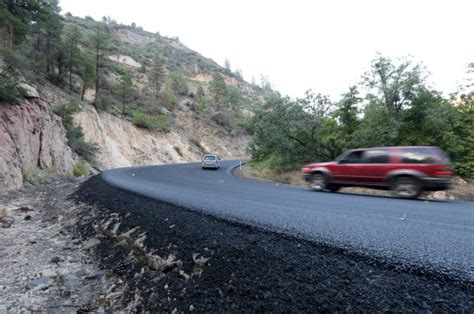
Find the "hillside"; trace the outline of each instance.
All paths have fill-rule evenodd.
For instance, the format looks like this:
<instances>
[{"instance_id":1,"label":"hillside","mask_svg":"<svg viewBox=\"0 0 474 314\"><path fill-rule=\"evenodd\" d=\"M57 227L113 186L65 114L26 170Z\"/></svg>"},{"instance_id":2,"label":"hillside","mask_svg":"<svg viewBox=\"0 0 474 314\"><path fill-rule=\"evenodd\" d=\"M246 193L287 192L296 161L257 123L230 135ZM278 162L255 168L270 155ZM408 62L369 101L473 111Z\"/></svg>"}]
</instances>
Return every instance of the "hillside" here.
<instances>
[{"instance_id":1,"label":"hillside","mask_svg":"<svg viewBox=\"0 0 474 314\"><path fill-rule=\"evenodd\" d=\"M9 190L19 188L38 172L40 176L85 174L94 169L103 170L115 167L195 161L199 160L203 153L214 152L225 158L245 158L249 138L244 125L253 107L263 103L267 90L245 82L239 73L223 67L187 47L176 38L169 38L148 32L138 27L119 24L109 18L98 22L88 17L84 19L47 11L58 19L45 26L40 13L37 23L46 31L32 30L20 39L6 38L0 47L0 67L3 81L0 87L0 143L0 176L3 189ZM51 39L47 27L59 30Z\"/></svg>"}]
</instances>

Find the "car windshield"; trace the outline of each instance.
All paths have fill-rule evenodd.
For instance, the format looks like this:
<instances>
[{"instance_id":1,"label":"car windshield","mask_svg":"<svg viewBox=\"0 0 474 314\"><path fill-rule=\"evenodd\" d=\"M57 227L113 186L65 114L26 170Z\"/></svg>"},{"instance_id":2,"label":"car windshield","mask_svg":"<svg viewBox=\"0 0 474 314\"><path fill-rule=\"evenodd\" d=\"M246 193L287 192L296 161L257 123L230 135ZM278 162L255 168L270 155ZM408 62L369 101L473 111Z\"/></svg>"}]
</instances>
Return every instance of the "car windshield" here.
<instances>
[{"instance_id":1,"label":"car windshield","mask_svg":"<svg viewBox=\"0 0 474 314\"><path fill-rule=\"evenodd\" d=\"M203 160L208 161L212 161L216 160L216 156L204 156Z\"/></svg>"}]
</instances>

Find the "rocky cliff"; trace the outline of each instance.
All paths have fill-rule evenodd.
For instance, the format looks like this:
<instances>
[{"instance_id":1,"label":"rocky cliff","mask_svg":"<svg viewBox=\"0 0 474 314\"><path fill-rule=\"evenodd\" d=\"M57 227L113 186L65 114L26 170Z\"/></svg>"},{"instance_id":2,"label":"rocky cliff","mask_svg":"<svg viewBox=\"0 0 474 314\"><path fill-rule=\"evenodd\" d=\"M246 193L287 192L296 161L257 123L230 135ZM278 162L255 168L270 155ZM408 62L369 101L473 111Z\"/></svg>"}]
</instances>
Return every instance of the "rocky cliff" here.
<instances>
[{"instance_id":1,"label":"rocky cliff","mask_svg":"<svg viewBox=\"0 0 474 314\"><path fill-rule=\"evenodd\" d=\"M83 110L75 116L75 121L83 128L85 139L89 142L97 144L100 150L97 157L98 168L102 170L118 167L199 161L204 153L210 152L219 154L224 158L245 158L245 148L248 140L247 136L234 137L224 130L198 117L181 112L177 112L176 123L168 133L145 130L134 125L131 121L123 119L106 112L98 112L90 105L84 105Z\"/></svg>"},{"instance_id":2,"label":"rocky cliff","mask_svg":"<svg viewBox=\"0 0 474 314\"><path fill-rule=\"evenodd\" d=\"M68 145L64 129L60 118L52 112L49 104L38 98L29 97L17 105L12 105L8 103L0 103L0 190L8 190L20 188L27 174L35 169L48 169L57 174L71 174L75 161L75 156Z\"/></svg>"}]
</instances>

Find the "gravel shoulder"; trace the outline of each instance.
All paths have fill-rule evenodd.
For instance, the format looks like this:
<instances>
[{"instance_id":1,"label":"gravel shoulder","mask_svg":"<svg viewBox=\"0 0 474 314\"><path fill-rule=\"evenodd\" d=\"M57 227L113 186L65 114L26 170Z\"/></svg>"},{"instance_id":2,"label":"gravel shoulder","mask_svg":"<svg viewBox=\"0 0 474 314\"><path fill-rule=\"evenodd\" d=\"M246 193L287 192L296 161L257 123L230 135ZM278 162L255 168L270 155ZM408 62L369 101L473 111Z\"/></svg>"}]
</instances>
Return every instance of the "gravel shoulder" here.
<instances>
[{"instance_id":1,"label":"gravel shoulder","mask_svg":"<svg viewBox=\"0 0 474 314\"><path fill-rule=\"evenodd\" d=\"M4 210L0 220L0 313L37 312L52 312L71 313L103 310L110 305L106 300L108 290L116 284L116 279L109 275L94 262L90 255L91 242L81 240L71 232L71 227L77 224L84 212L91 214L95 210L87 206L77 206L66 200L67 195L71 194L79 185L78 181L60 180L46 186L25 188L19 191L0 196L0 208Z\"/></svg>"},{"instance_id":2,"label":"gravel shoulder","mask_svg":"<svg viewBox=\"0 0 474 314\"><path fill-rule=\"evenodd\" d=\"M100 242L91 249L96 262L112 277L126 284L116 289L114 307L123 307L131 311L166 311L177 312L244 311L304 312L325 311L405 311L474 312L474 300L472 283L463 283L441 277L406 272L394 266L359 256L354 256L344 251L216 218L205 214L122 190L109 185L99 176L95 176L79 187L72 199L81 206L87 205L98 209L93 215L85 213L83 217L73 228L80 239L96 239Z\"/></svg>"}]
</instances>

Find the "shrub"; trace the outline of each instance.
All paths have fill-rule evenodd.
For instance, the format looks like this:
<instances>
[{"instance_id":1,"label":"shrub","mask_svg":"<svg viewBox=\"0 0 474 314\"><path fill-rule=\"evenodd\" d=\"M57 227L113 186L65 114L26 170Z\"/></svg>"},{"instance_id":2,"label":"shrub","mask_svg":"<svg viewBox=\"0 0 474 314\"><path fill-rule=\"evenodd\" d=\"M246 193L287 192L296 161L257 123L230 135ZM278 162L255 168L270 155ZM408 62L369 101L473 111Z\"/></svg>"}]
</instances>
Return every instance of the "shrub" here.
<instances>
[{"instance_id":1,"label":"shrub","mask_svg":"<svg viewBox=\"0 0 474 314\"><path fill-rule=\"evenodd\" d=\"M63 125L66 130L66 136L68 140L69 145L77 154L81 156L86 160L92 163L95 162L95 157L99 150L96 143L89 143L85 141L83 132L81 126L75 124L73 118L75 113L79 112L80 108L77 102L71 101L55 109L55 113L62 118Z\"/></svg>"},{"instance_id":2,"label":"shrub","mask_svg":"<svg viewBox=\"0 0 474 314\"><path fill-rule=\"evenodd\" d=\"M165 90L164 97L164 104L167 109L171 111L174 110L177 100L171 89L167 87Z\"/></svg>"},{"instance_id":3,"label":"shrub","mask_svg":"<svg viewBox=\"0 0 474 314\"><path fill-rule=\"evenodd\" d=\"M87 164L83 161L80 161L76 163L73 169L73 173L75 177L85 176L89 174L89 172Z\"/></svg>"},{"instance_id":4,"label":"shrub","mask_svg":"<svg viewBox=\"0 0 474 314\"><path fill-rule=\"evenodd\" d=\"M174 148L177 153L180 157L183 157L183 154L180 148L176 146L174 146Z\"/></svg>"},{"instance_id":5,"label":"shrub","mask_svg":"<svg viewBox=\"0 0 474 314\"><path fill-rule=\"evenodd\" d=\"M171 73L170 77L171 83L171 87L173 91L181 95L186 95L188 92L188 86L186 80L181 72L177 71L175 71Z\"/></svg>"},{"instance_id":6,"label":"shrub","mask_svg":"<svg viewBox=\"0 0 474 314\"><path fill-rule=\"evenodd\" d=\"M470 159L469 161L467 157L466 159L459 162L454 163L455 170L457 174L463 176L467 177L471 177L474 176L474 158Z\"/></svg>"},{"instance_id":7,"label":"shrub","mask_svg":"<svg viewBox=\"0 0 474 314\"><path fill-rule=\"evenodd\" d=\"M0 101L5 101L14 104L18 103L23 97L23 91L17 84L15 78L11 75L7 73L0 70Z\"/></svg>"},{"instance_id":8,"label":"shrub","mask_svg":"<svg viewBox=\"0 0 474 314\"><path fill-rule=\"evenodd\" d=\"M139 111L132 111L132 117L133 123L139 127L145 128L151 130L160 130L165 132L169 132L170 124L169 119L165 116L155 116L149 115Z\"/></svg>"},{"instance_id":9,"label":"shrub","mask_svg":"<svg viewBox=\"0 0 474 314\"><path fill-rule=\"evenodd\" d=\"M111 104L110 100L107 97L99 96L94 105L97 110L108 111L109 107L110 109Z\"/></svg>"}]
</instances>

